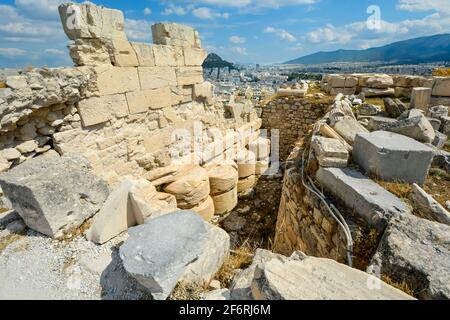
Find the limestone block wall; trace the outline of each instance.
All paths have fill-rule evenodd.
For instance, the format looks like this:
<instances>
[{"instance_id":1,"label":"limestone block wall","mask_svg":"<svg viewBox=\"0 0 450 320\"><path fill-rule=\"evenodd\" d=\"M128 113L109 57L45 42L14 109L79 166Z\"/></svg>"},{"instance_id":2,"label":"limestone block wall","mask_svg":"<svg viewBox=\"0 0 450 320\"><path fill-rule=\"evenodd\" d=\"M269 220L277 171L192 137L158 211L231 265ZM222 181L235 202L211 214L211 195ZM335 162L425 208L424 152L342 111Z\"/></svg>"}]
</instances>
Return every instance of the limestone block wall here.
<instances>
[{"instance_id":1,"label":"limestone block wall","mask_svg":"<svg viewBox=\"0 0 450 320\"><path fill-rule=\"evenodd\" d=\"M367 74L328 74L323 77L321 84L322 89L332 95L340 93L348 95L363 92L367 97L374 96L384 96L411 97L412 89L418 87L431 88L431 106L442 105L450 105L450 77L428 77L408 75Z\"/></svg>"},{"instance_id":2,"label":"limestone block wall","mask_svg":"<svg viewBox=\"0 0 450 320\"><path fill-rule=\"evenodd\" d=\"M286 169L284 177L283 188L277 221L276 234L274 241L274 251L288 256L297 250L304 252L309 255L320 257L330 258L340 262L345 263L347 259L347 245L345 235L318 198L303 187L302 183L300 166L303 149L297 146L290 155L286 163Z\"/></svg>"},{"instance_id":3,"label":"limestone block wall","mask_svg":"<svg viewBox=\"0 0 450 320\"><path fill-rule=\"evenodd\" d=\"M309 99L295 96L279 97L271 101L266 105L262 107L262 127L268 130L269 136L272 130L279 130L280 146L279 155L282 160L286 159L289 155L294 145L300 137L305 136L309 131L311 126L326 113L327 103L322 103L313 102Z\"/></svg>"},{"instance_id":4,"label":"limestone block wall","mask_svg":"<svg viewBox=\"0 0 450 320\"><path fill-rule=\"evenodd\" d=\"M134 43L128 41L124 28L123 12L88 4L62 4L59 9L63 28L71 41L70 53L76 66L72 68L48 69L35 69L6 79L6 88L0 88L0 171L4 171L43 152L54 150L61 154L75 153L86 157L91 163L95 172L113 185L124 175L142 176L146 171L170 165L177 151L181 157L187 146L193 142L180 139L175 133L181 129L189 133L200 132L195 139L205 149L217 142L211 128L224 133L230 130L238 135L246 130L257 131L262 125L253 108L231 115L221 103L214 101L213 86L203 79L202 63L207 53L202 49L198 33L190 27L173 24L155 24L152 29L154 44ZM201 164L222 153L220 148L215 153L201 154L196 158Z\"/></svg>"}]
</instances>

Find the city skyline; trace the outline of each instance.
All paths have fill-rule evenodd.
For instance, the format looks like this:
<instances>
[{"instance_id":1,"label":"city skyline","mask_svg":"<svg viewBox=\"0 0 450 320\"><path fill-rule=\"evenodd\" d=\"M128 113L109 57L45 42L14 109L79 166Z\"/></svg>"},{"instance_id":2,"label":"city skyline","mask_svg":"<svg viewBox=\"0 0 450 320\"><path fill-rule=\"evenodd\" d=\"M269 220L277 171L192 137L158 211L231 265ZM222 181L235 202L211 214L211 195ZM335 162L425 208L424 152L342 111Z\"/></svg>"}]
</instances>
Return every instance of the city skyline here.
<instances>
[{"instance_id":1,"label":"city skyline","mask_svg":"<svg viewBox=\"0 0 450 320\"><path fill-rule=\"evenodd\" d=\"M151 42L151 24L162 21L168 21L189 25L199 30L204 48L234 62L250 62L264 64L279 63L319 51L330 51L340 49L363 49L417 37L449 32L450 28L450 9L443 0L349 1L339 2L328 0L202 0L198 1L184 0L169 0L126 2L115 0L97 0L93 3L123 10L126 21L126 30L130 41ZM67 1L55 0L1 0L0 8L0 67L23 67L30 64L38 66L47 65L51 67L71 65L71 61L66 47L69 42L61 29L57 9L58 4Z\"/></svg>"}]
</instances>

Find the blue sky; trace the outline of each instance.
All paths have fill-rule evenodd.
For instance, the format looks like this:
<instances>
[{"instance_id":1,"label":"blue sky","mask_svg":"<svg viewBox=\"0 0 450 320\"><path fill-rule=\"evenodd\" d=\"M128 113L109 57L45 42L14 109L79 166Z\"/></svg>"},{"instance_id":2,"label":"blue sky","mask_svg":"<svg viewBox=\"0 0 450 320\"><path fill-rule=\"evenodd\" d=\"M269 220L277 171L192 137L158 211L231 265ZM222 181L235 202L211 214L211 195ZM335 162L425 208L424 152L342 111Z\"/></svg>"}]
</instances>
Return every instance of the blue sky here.
<instances>
[{"instance_id":1,"label":"blue sky","mask_svg":"<svg viewBox=\"0 0 450 320\"><path fill-rule=\"evenodd\" d=\"M151 42L151 23L169 21L190 25L199 30L204 47L210 52L215 52L227 59L236 62L252 62L265 64L282 62L318 51L326 51L339 49L359 49L382 45L396 41L422 36L450 32L450 0L275 0L141 0L137 1L101 0L94 0L93 3L122 10L126 19L126 31L131 41ZM46 65L50 67L72 65L67 50L68 40L62 30L57 11L58 4L66 1L56 0L0 0L0 67L13 67L30 65L39 66Z\"/></svg>"}]
</instances>

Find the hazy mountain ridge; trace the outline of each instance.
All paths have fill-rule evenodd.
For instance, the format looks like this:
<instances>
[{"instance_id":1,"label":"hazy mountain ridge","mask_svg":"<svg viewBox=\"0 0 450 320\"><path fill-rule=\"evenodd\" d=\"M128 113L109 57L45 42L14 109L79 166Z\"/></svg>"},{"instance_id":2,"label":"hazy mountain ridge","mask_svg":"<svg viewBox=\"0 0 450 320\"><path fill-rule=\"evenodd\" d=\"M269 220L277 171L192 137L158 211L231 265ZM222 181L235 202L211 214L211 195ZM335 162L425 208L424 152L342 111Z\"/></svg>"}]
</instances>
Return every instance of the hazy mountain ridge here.
<instances>
[{"instance_id":1,"label":"hazy mountain ridge","mask_svg":"<svg viewBox=\"0 0 450 320\"><path fill-rule=\"evenodd\" d=\"M421 63L441 61L450 61L450 34L442 34L438 35L423 37L401 41L379 47L371 48L364 50L340 50L329 52L319 52L286 62L284 64L316 64L336 62L370 62L374 61L393 62L401 64L412 63Z\"/></svg>"}]
</instances>

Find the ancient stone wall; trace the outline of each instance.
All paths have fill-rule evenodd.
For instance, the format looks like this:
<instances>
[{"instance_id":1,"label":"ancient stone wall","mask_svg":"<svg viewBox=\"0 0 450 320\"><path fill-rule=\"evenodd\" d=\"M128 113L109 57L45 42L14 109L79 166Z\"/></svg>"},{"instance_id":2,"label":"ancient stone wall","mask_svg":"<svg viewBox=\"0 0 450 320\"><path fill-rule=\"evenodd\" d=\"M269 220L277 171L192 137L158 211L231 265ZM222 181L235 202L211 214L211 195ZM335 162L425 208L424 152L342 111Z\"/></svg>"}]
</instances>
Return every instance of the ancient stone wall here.
<instances>
[{"instance_id":1,"label":"ancient stone wall","mask_svg":"<svg viewBox=\"0 0 450 320\"><path fill-rule=\"evenodd\" d=\"M314 102L310 99L295 96L279 97L271 101L266 105L262 107L262 127L268 130L269 137L272 130L279 130L280 150L279 149L280 159L284 160L288 157L294 145L300 137L305 136L309 131L312 125L325 114L328 104Z\"/></svg>"},{"instance_id":2,"label":"ancient stone wall","mask_svg":"<svg viewBox=\"0 0 450 320\"><path fill-rule=\"evenodd\" d=\"M217 103L213 98L213 86L203 80L202 64L207 52L202 49L198 34L193 28L172 24L157 24L152 27L154 44L137 43L129 42L124 30L124 17L122 12L89 4L64 4L59 7L63 28L71 41L70 52L76 67L55 69L34 69L5 79L5 88L0 89L0 149L0 169L4 171L53 148L60 154L77 154L85 156L91 163L96 173L113 185L121 177L127 175L142 176L146 171L169 165L174 158L186 156L194 141L182 139L178 136L181 129L193 136L196 129L196 143L201 147L196 149L195 162L204 163L219 156L232 146L238 151L238 138L246 129L257 131L261 123L252 107L244 108L238 113L230 114L221 103ZM216 134L214 128L225 136L226 131L231 131L230 142L217 148ZM244 146L258 136L254 134L245 140Z\"/></svg>"},{"instance_id":3,"label":"ancient stone wall","mask_svg":"<svg viewBox=\"0 0 450 320\"><path fill-rule=\"evenodd\" d=\"M301 175L301 160L303 149L296 146L287 161L283 187L276 229L277 230L274 242L274 251L289 256L295 251L299 250L313 256L331 258L343 263L347 261L347 244L345 235L336 222L317 197L303 187Z\"/></svg>"},{"instance_id":4,"label":"ancient stone wall","mask_svg":"<svg viewBox=\"0 0 450 320\"><path fill-rule=\"evenodd\" d=\"M412 98L412 93L414 88L426 88L430 105L432 106L441 105L450 105L450 77L428 77L409 75L366 74L327 74L322 78L321 88L332 95L336 95L339 93L350 95L357 93L364 93L366 97L375 96L386 96L405 97Z\"/></svg>"}]
</instances>

